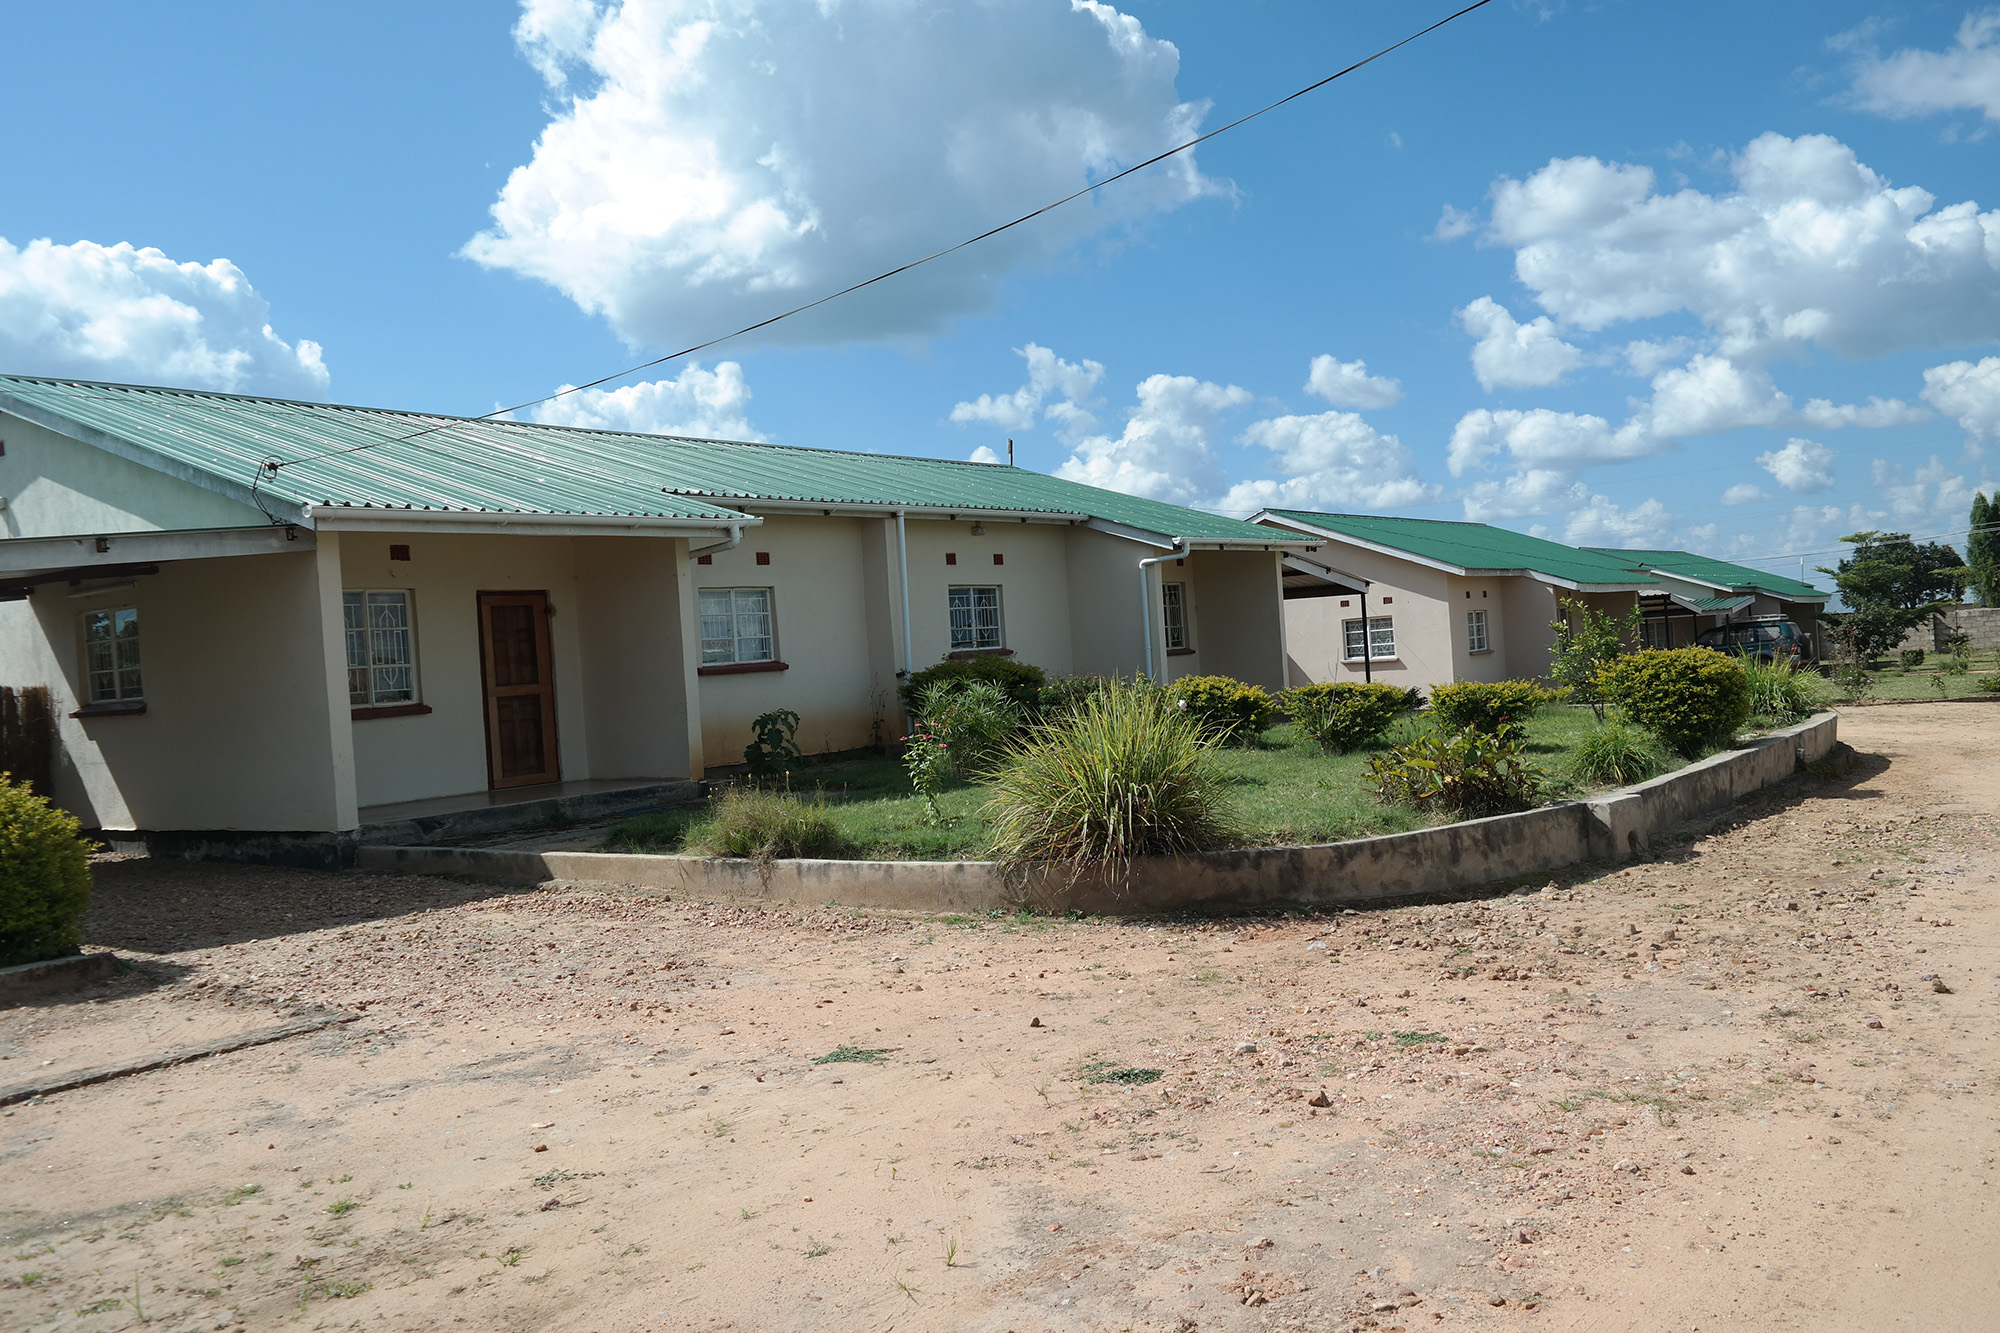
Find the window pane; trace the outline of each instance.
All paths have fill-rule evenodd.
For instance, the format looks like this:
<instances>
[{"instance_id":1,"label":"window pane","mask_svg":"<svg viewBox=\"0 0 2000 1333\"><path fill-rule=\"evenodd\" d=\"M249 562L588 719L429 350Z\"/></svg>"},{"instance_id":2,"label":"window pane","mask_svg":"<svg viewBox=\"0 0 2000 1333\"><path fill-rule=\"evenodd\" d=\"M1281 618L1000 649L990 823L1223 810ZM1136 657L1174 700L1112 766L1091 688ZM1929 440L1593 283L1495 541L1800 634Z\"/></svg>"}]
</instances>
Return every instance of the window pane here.
<instances>
[{"instance_id":1,"label":"window pane","mask_svg":"<svg viewBox=\"0 0 2000 1333\"><path fill-rule=\"evenodd\" d=\"M702 616L728 616L731 612L731 593L728 589L714 590L706 589L699 592L699 611Z\"/></svg>"},{"instance_id":2,"label":"window pane","mask_svg":"<svg viewBox=\"0 0 2000 1333\"><path fill-rule=\"evenodd\" d=\"M345 626L350 629L362 627L364 621L364 606L365 594L357 591L343 592L343 613Z\"/></svg>"},{"instance_id":3,"label":"window pane","mask_svg":"<svg viewBox=\"0 0 2000 1333\"><path fill-rule=\"evenodd\" d=\"M728 664L734 661L734 653L735 641L733 637L720 639L703 639L701 665L713 665Z\"/></svg>"},{"instance_id":4,"label":"window pane","mask_svg":"<svg viewBox=\"0 0 2000 1333\"><path fill-rule=\"evenodd\" d=\"M1369 627L1371 656L1378 658L1395 657L1395 645L1392 618L1387 618L1371 619Z\"/></svg>"},{"instance_id":5,"label":"window pane","mask_svg":"<svg viewBox=\"0 0 2000 1333\"><path fill-rule=\"evenodd\" d=\"M1167 648L1171 650L1184 648L1186 641L1184 605L1184 585L1177 583L1162 584L1164 634Z\"/></svg>"}]
</instances>

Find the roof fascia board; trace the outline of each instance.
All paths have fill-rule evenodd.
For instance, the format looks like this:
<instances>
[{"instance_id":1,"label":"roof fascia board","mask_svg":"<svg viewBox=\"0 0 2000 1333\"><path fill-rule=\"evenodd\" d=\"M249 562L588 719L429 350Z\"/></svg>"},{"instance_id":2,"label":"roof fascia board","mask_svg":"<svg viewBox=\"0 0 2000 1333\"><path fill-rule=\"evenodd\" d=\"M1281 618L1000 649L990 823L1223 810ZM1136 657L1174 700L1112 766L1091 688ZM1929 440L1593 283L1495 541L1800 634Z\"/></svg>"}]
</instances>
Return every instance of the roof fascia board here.
<instances>
[{"instance_id":1,"label":"roof fascia board","mask_svg":"<svg viewBox=\"0 0 2000 1333\"><path fill-rule=\"evenodd\" d=\"M630 535L661 537L729 537L734 529L761 525L762 519L748 515L733 520L612 515L517 513L470 511L413 510L335 506L313 506L311 512L321 530L336 532L396 532L419 531L444 534L489 534L555 536Z\"/></svg>"},{"instance_id":2,"label":"roof fascia board","mask_svg":"<svg viewBox=\"0 0 2000 1333\"><path fill-rule=\"evenodd\" d=\"M310 551L317 545L313 532L302 524L294 527L276 525L244 528L146 531L54 537L0 539L0 578L39 570L161 563L182 560Z\"/></svg>"},{"instance_id":3,"label":"roof fascia board","mask_svg":"<svg viewBox=\"0 0 2000 1333\"><path fill-rule=\"evenodd\" d=\"M27 402L0 390L0 411L32 424L252 508L268 512L260 502L260 497L249 484L240 483L153 451L133 441L70 419L39 404ZM295 520L289 513L282 521L311 528L307 506L272 497L288 507L295 506L299 512Z\"/></svg>"},{"instance_id":4,"label":"roof fascia board","mask_svg":"<svg viewBox=\"0 0 2000 1333\"><path fill-rule=\"evenodd\" d=\"M1738 592L1742 585L1716 582L1672 569L1650 568L1646 572L1655 576L1711 588L1726 593Z\"/></svg>"},{"instance_id":5,"label":"roof fascia board","mask_svg":"<svg viewBox=\"0 0 2000 1333\"><path fill-rule=\"evenodd\" d=\"M1271 524L1283 524L1326 540L1340 543L1460 576L1476 573L1482 575L1514 574L1524 572L1516 570L1474 570L1416 554L1400 548L1350 535L1337 530L1325 528L1262 511L1251 519L1253 523L1268 519Z\"/></svg>"},{"instance_id":6,"label":"roof fascia board","mask_svg":"<svg viewBox=\"0 0 2000 1333\"><path fill-rule=\"evenodd\" d=\"M835 501L822 502L762 499L688 492L673 492L688 498L708 500L719 505L740 506L746 514L764 510L777 514L796 514L821 517L892 517L898 514L917 519L1002 519L1070 526L1086 520L1087 515L1062 511L1031 511L968 507L959 508L867 502Z\"/></svg>"},{"instance_id":7,"label":"roof fascia board","mask_svg":"<svg viewBox=\"0 0 2000 1333\"><path fill-rule=\"evenodd\" d=\"M1321 561L1308 558L1302 555L1287 552L1283 557L1284 566L1291 571L1322 577L1334 576L1327 581L1346 581L1363 592L1372 585L1372 581Z\"/></svg>"}]
</instances>

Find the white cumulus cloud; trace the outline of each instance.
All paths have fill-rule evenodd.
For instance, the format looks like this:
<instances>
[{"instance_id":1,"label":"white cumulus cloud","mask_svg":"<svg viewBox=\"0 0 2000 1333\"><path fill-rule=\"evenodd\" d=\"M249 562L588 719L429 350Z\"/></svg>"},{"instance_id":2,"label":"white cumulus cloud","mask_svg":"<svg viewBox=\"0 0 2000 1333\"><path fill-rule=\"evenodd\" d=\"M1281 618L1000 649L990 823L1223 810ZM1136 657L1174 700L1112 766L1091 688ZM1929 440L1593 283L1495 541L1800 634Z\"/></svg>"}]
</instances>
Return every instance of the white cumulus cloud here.
<instances>
[{"instance_id":1,"label":"white cumulus cloud","mask_svg":"<svg viewBox=\"0 0 2000 1333\"><path fill-rule=\"evenodd\" d=\"M270 327L270 306L236 265L223 258L205 264L175 261L157 249L79 241L64 246L43 238L17 248L0 237L0 364L10 372L145 383L308 398L322 397L330 380L317 342L285 342Z\"/></svg>"},{"instance_id":2,"label":"white cumulus cloud","mask_svg":"<svg viewBox=\"0 0 2000 1333\"><path fill-rule=\"evenodd\" d=\"M1524 180L1501 179L1493 188L1488 239L1514 247L1516 274L1560 327L1588 331L1679 312L1688 312L1705 324L1715 353L1742 364L1819 347L1853 359L1914 347L1988 342L2000 337L2000 210L1984 212L1971 200L1937 208L1935 196L1917 186L1892 186L1839 141L1821 134L1793 138L1767 133L1752 141L1731 163L1738 187L1732 193L1658 192L1651 169L1587 157L1556 160Z\"/></svg>"},{"instance_id":3,"label":"white cumulus cloud","mask_svg":"<svg viewBox=\"0 0 2000 1333\"><path fill-rule=\"evenodd\" d=\"M974 234L1192 136L1206 108L1177 96L1178 50L1111 5L1080 0L922 6L903 0L800 4L768 0L526 0L516 42L546 80L555 108L527 163L513 171L492 207L492 224L464 248L474 261L548 282L635 344L692 341L838 288ZM1123 183L951 257L775 327L766 337L816 343L934 333L954 317L987 309L1006 273L1047 259L1086 238L1220 191L1185 153Z\"/></svg>"},{"instance_id":4,"label":"white cumulus cloud","mask_svg":"<svg viewBox=\"0 0 2000 1333\"><path fill-rule=\"evenodd\" d=\"M1967 434L1976 438L2000 438L2000 357L1987 357L1978 362L1956 361L1928 369L1924 373L1925 387L1921 397L1939 411L1953 418Z\"/></svg>"},{"instance_id":5,"label":"white cumulus cloud","mask_svg":"<svg viewBox=\"0 0 2000 1333\"><path fill-rule=\"evenodd\" d=\"M1659 500L1650 498L1635 506L1621 507L1602 495L1593 495L1583 506L1571 512L1564 530L1564 540L1575 545L1651 548L1665 545L1676 518Z\"/></svg>"},{"instance_id":6,"label":"white cumulus cloud","mask_svg":"<svg viewBox=\"0 0 2000 1333\"><path fill-rule=\"evenodd\" d=\"M1335 406L1365 410L1390 407L1401 401L1404 395L1400 380L1369 375L1364 361L1340 362L1334 356L1322 354L1311 359L1305 389Z\"/></svg>"},{"instance_id":7,"label":"white cumulus cloud","mask_svg":"<svg viewBox=\"0 0 2000 1333\"><path fill-rule=\"evenodd\" d=\"M1097 434L1075 440L1073 455L1055 470L1057 476L1109 489L1185 505L1209 504L1228 487L1227 475L1213 447L1222 430L1224 413L1252 401L1249 391L1183 376L1154 374L1137 385L1137 400L1120 435Z\"/></svg>"},{"instance_id":8,"label":"white cumulus cloud","mask_svg":"<svg viewBox=\"0 0 2000 1333\"><path fill-rule=\"evenodd\" d=\"M1583 352L1560 338L1550 317L1542 316L1523 324L1491 297L1481 297L1456 313L1464 330L1478 340L1470 356L1480 385L1489 391L1502 387L1535 387L1555 384L1582 362Z\"/></svg>"},{"instance_id":9,"label":"white cumulus cloud","mask_svg":"<svg viewBox=\"0 0 2000 1333\"><path fill-rule=\"evenodd\" d=\"M1642 457L1660 450L1666 442L1631 423L1614 430L1602 416L1537 409L1523 410L1474 409L1463 416L1454 429L1447 453L1448 468L1455 477L1501 456L1518 468L1530 470L1572 470L1593 464Z\"/></svg>"},{"instance_id":10,"label":"white cumulus cloud","mask_svg":"<svg viewBox=\"0 0 2000 1333\"><path fill-rule=\"evenodd\" d=\"M2000 120L2000 9L1967 14L1957 31L1954 45L1940 52L1908 48L1887 56L1867 55L1855 69L1855 98L1864 108L1897 118L1954 110L1975 110L1991 120Z\"/></svg>"},{"instance_id":11,"label":"white cumulus cloud","mask_svg":"<svg viewBox=\"0 0 2000 1333\"><path fill-rule=\"evenodd\" d=\"M747 407L752 395L738 362L722 361L710 372L697 363L687 365L675 379L636 383L612 389L587 389L570 393L533 408L533 419L546 424L702 438L759 441L766 439L748 422Z\"/></svg>"},{"instance_id":12,"label":"white cumulus cloud","mask_svg":"<svg viewBox=\"0 0 2000 1333\"><path fill-rule=\"evenodd\" d=\"M1794 437L1788 440L1781 449L1761 454L1756 461L1787 491L1797 494L1807 494L1832 488L1835 480L1832 465L1835 451L1812 440Z\"/></svg>"},{"instance_id":13,"label":"white cumulus cloud","mask_svg":"<svg viewBox=\"0 0 2000 1333\"><path fill-rule=\"evenodd\" d=\"M1726 506L1734 506L1771 500L1771 496L1754 483L1741 483L1728 487L1720 498L1720 503Z\"/></svg>"},{"instance_id":14,"label":"white cumulus cloud","mask_svg":"<svg viewBox=\"0 0 2000 1333\"><path fill-rule=\"evenodd\" d=\"M1221 499L1219 508L1237 514L1268 507L1341 510L1396 508L1429 501L1437 496L1439 489L1416 476L1414 457L1395 435L1384 435L1355 413L1335 411L1313 415L1287 415L1254 423L1240 436L1244 443L1271 451L1271 469L1287 474L1280 479L1255 479L1238 482Z\"/></svg>"},{"instance_id":15,"label":"white cumulus cloud","mask_svg":"<svg viewBox=\"0 0 2000 1333\"><path fill-rule=\"evenodd\" d=\"M1105 373L1104 365L1090 359L1068 362L1049 349L1030 342L1015 352L1026 360L1030 377L1026 384L1006 395L981 394L977 399L956 403L948 417L957 424L980 423L1018 432L1031 431L1042 416L1057 421L1064 430L1087 430L1096 424L1091 409L1096 405L1095 392Z\"/></svg>"}]
</instances>

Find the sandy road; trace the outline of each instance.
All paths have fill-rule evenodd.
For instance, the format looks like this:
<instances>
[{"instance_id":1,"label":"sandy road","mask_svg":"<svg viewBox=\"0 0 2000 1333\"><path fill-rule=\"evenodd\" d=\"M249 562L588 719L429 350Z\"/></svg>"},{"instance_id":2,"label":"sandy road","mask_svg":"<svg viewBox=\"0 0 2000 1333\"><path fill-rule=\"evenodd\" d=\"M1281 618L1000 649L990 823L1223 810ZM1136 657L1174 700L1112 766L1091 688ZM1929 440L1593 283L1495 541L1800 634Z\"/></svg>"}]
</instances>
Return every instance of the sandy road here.
<instances>
[{"instance_id":1,"label":"sandy road","mask_svg":"<svg viewBox=\"0 0 2000 1333\"><path fill-rule=\"evenodd\" d=\"M144 958L153 972L70 1002L0 1012L0 1078L267 1020L289 1001L364 1010L352 1028L59 1095L0 1118L0 1329L216 1328L1226 1330L1267 1328L1992 1329L2000 1319L1994 1009L2000 961L2000 708L1929 705L1854 712L1842 735L1868 758L1841 781L1801 780L1634 867L1479 901L1322 918L1218 922L976 921L668 903L595 885L512 893L446 882L129 862L102 865L91 940Z\"/></svg>"}]
</instances>

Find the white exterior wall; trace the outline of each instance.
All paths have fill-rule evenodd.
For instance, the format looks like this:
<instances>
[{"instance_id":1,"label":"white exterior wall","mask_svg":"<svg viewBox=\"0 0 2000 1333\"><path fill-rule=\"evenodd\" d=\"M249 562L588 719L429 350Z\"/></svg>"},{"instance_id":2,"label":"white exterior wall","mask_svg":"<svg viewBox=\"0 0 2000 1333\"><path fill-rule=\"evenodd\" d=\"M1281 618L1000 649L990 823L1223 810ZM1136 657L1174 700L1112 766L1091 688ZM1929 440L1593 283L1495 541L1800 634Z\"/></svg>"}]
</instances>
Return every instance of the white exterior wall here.
<instances>
[{"instance_id":1,"label":"white exterior wall","mask_svg":"<svg viewBox=\"0 0 2000 1333\"><path fill-rule=\"evenodd\" d=\"M1489 682L1509 679L1509 617L1504 613L1506 584L1524 581L1517 578L1450 576L1447 581L1446 603L1443 609L1452 643L1453 680ZM1467 612L1485 611L1487 626L1487 652L1471 652Z\"/></svg>"},{"instance_id":2,"label":"white exterior wall","mask_svg":"<svg viewBox=\"0 0 2000 1333\"><path fill-rule=\"evenodd\" d=\"M0 494L8 503L0 513L0 536L11 538L269 525L270 519L253 507L12 416L0 414Z\"/></svg>"},{"instance_id":3,"label":"white exterior wall","mask_svg":"<svg viewBox=\"0 0 2000 1333\"><path fill-rule=\"evenodd\" d=\"M354 762L346 725L347 705L340 650L339 541L322 535L317 549L276 555L178 562L135 580L135 587L71 598L65 584L47 585L30 601L0 604L0 684L48 686L61 720L54 799L89 825L106 829L226 829L274 831L331 831L355 827ZM83 613L126 606L139 610L144 714L68 718L88 698L81 672Z\"/></svg>"},{"instance_id":4,"label":"white exterior wall","mask_svg":"<svg viewBox=\"0 0 2000 1333\"><path fill-rule=\"evenodd\" d=\"M1395 660L1370 663L1373 680L1406 688L1425 688L1455 679L1455 643L1462 649L1462 633L1453 635L1453 576L1416 562L1335 542L1321 549L1328 562L1371 583L1367 601L1369 618L1388 616L1394 619L1397 653ZM1340 594L1328 597L1295 598L1283 602L1290 680L1297 684L1364 680L1363 663L1344 661L1344 622L1362 618L1360 594Z\"/></svg>"},{"instance_id":5,"label":"white exterior wall","mask_svg":"<svg viewBox=\"0 0 2000 1333\"><path fill-rule=\"evenodd\" d=\"M1227 676L1277 692L1287 686L1286 619L1282 597L1281 555L1273 551L1201 551L1188 558L1186 569L1196 576L1189 581L1190 633L1198 655L1171 659L1192 669L1174 669L1173 676L1198 673ZM1159 566L1163 578L1179 576L1185 570L1169 565ZM1156 591L1154 606L1157 619L1159 604Z\"/></svg>"}]
</instances>

